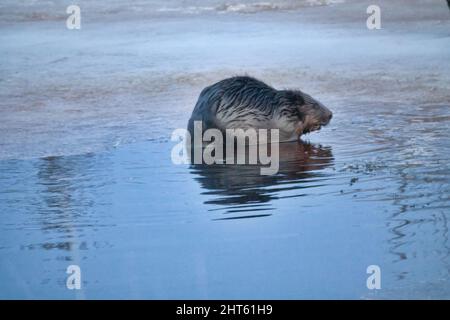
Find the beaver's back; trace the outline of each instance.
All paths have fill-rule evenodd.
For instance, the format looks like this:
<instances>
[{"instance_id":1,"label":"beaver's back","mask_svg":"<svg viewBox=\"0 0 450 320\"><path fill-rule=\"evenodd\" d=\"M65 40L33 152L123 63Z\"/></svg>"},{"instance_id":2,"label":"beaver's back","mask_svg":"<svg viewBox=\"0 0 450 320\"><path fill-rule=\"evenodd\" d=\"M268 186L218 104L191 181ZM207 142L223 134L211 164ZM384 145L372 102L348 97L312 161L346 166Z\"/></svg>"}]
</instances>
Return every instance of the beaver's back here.
<instances>
[{"instance_id":1,"label":"beaver's back","mask_svg":"<svg viewBox=\"0 0 450 320\"><path fill-rule=\"evenodd\" d=\"M278 91L259 80L245 76L239 76L223 80L202 90L196 105L189 120L188 129L192 134L194 121L202 121L203 130L210 128L217 128L221 130L228 128L240 128L245 129L251 127L265 127L265 122L269 121L273 112L274 101Z\"/></svg>"}]
</instances>

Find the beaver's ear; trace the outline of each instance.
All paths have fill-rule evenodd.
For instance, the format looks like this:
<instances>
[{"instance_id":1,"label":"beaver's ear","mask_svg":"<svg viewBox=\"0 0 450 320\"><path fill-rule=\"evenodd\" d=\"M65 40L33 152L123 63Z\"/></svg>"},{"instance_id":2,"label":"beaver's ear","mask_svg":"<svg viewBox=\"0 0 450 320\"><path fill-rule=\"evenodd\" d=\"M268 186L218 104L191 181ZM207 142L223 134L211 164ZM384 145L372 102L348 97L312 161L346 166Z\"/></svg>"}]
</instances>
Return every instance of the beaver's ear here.
<instances>
[{"instance_id":1,"label":"beaver's ear","mask_svg":"<svg viewBox=\"0 0 450 320\"><path fill-rule=\"evenodd\" d=\"M287 90L285 93L285 97L289 103L289 104L297 106L300 106L305 104L302 94L300 91L293 91Z\"/></svg>"},{"instance_id":2,"label":"beaver's ear","mask_svg":"<svg viewBox=\"0 0 450 320\"><path fill-rule=\"evenodd\" d=\"M297 96L297 100L296 103L301 106L305 104L305 100L302 92L298 91L296 95Z\"/></svg>"}]
</instances>

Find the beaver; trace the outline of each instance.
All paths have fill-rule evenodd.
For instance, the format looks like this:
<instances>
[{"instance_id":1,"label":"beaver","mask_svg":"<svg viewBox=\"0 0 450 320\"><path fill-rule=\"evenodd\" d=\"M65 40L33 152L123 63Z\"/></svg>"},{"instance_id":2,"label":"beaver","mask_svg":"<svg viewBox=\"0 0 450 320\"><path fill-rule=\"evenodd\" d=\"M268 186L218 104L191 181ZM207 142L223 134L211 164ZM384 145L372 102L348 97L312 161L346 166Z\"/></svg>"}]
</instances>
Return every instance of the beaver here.
<instances>
[{"instance_id":1,"label":"beaver","mask_svg":"<svg viewBox=\"0 0 450 320\"><path fill-rule=\"evenodd\" d=\"M237 76L222 80L202 90L188 123L188 131L192 134L194 130L194 121L202 121L202 131L212 128L218 129L223 132L227 129L279 129L279 136L280 142L298 140L301 135L318 130L329 123L332 117L331 111L309 95L299 90L277 90L261 81L249 76Z\"/></svg>"}]
</instances>

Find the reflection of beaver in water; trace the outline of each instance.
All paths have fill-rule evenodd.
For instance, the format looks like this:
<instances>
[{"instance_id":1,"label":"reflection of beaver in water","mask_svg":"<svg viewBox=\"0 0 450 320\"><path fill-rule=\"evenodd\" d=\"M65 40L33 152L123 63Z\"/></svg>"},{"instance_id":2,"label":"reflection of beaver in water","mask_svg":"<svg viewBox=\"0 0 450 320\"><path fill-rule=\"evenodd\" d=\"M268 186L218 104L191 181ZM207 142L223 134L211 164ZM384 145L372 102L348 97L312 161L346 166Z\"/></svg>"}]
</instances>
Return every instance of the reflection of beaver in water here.
<instances>
[{"instance_id":1,"label":"reflection of beaver in water","mask_svg":"<svg viewBox=\"0 0 450 320\"><path fill-rule=\"evenodd\" d=\"M194 121L202 121L203 131L212 128L216 128L221 130L230 129L279 129L280 141L286 141L298 139L303 134L318 130L323 126L328 124L332 116L332 112L320 103L303 92L296 90L277 90L256 79L244 75L223 80L204 89L201 93L189 121L188 130L193 134Z\"/></svg>"},{"instance_id":2,"label":"reflection of beaver in water","mask_svg":"<svg viewBox=\"0 0 450 320\"><path fill-rule=\"evenodd\" d=\"M255 205L269 202L280 197L280 192L289 191L292 196L305 194L306 189L324 184L329 173L321 171L334 165L334 157L330 147L310 144L299 141L299 142L284 143L279 145L280 156L279 163L279 175L260 175L259 165L191 165L192 172L201 186L209 196L206 203L229 206L240 205ZM254 206L249 208L254 210Z\"/></svg>"}]
</instances>

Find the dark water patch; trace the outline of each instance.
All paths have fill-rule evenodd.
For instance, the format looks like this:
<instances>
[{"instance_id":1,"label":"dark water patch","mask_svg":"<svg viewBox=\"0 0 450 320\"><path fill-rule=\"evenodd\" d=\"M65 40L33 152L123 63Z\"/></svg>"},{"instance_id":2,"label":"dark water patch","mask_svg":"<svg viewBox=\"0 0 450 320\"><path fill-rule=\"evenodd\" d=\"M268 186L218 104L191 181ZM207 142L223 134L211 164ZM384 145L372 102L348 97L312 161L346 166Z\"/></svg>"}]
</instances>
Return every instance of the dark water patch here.
<instances>
[{"instance_id":1,"label":"dark water patch","mask_svg":"<svg viewBox=\"0 0 450 320\"><path fill-rule=\"evenodd\" d=\"M263 204L269 204L277 199L301 196L310 189L319 187L327 181L327 175L320 172L334 163L331 148L311 144L294 142L279 145L279 170L277 174L268 176L261 175L259 166L237 165L193 165L191 171L195 180L199 182L203 190L202 194L207 195L208 199L205 204L219 205L229 208L246 206L246 210L260 210L259 206ZM302 194L288 195L294 191L302 191ZM227 212L231 212L228 208Z\"/></svg>"}]
</instances>

